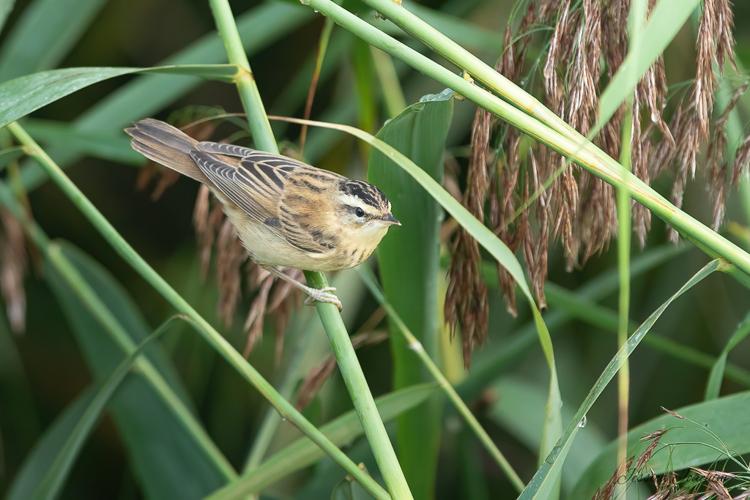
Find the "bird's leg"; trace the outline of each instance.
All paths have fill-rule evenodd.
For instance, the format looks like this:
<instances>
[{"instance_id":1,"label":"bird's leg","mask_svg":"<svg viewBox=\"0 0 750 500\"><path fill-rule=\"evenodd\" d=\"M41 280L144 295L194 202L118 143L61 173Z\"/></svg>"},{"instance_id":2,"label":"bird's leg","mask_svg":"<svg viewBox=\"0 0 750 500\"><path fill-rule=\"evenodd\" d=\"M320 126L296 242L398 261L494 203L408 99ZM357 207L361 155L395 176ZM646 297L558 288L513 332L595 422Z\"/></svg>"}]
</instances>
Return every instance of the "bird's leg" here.
<instances>
[{"instance_id":1,"label":"bird's leg","mask_svg":"<svg viewBox=\"0 0 750 500\"><path fill-rule=\"evenodd\" d=\"M276 277L286 281L292 285L306 293L308 297L305 302L307 304L314 302L331 303L336 305L340 311L343 307L340 300L334 293L337 289L334 287L325 287L321 289L310 287L296 280L284 273L276 267L272 266L262 266Z\"/></svg>"}]
</instances>

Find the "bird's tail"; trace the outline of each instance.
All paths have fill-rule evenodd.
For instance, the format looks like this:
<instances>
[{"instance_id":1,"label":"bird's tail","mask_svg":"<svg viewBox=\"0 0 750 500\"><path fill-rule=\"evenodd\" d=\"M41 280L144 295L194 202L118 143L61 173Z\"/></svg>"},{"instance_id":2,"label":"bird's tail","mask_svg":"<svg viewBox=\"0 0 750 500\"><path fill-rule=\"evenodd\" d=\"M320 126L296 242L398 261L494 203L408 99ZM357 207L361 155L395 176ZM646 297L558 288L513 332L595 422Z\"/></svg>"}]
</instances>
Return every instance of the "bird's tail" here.
<instances>
[{"instance_id":1,"label":"bird's tail","mask_svg":"<svg viewBox=\"0 0 750 500\"><path fill-rule=\"evenodd\" d=\"M134 126L124 130L132 138L131 143L132 148L150 159L160 164L203 183L207 182L206 178L191 158L190 152L195 149L197 141L171 125L155 119L149 118L136 122Z\"/></svg>"}]
</instances>

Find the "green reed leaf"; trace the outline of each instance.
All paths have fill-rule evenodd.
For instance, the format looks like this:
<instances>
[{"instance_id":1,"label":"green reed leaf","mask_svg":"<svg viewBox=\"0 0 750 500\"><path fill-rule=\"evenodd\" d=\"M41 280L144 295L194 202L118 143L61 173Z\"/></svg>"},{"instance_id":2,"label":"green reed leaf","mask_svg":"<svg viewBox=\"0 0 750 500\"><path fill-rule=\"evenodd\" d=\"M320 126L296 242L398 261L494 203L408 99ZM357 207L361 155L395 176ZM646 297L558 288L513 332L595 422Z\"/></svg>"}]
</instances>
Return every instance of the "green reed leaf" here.
<instances>
[{"instance_id":1,"label":"green reed leaf","mask_svg":"<svg viewBox=\"0 0 750 500\"><path fill-rule=\"evenodd\" d=\"M147 496L151 498L195 498L206 494L235 476L234 471L198 422L189 406L189 400L173 367L159 345L149 345L137 362L141 375L128 383L112 402L113 416L130 458L130 463ZM45 275L67 318L82 352L96 379L104 380L150 331L130 298L107 271L85 254L71 245L52 243L46 252Z\"/></svg>"},{"instance_id":2,"label":"green reed leaf","mask_svg":"<svg viewBox=\"0 0 750 500\"><path fill-rule=\"evenodd\" d=\"M392 204L392 211L404 227L391 229L378 247L377 255L385 296L432 359L439 359L438 290L441 208L433 198L403 170L378 151L372 151L368 164L368 179L385 192ZM407 156L438 182L442 182L445 142L453 113L453 92L424 97L387 122L376 136ZM398 457L416 498L434 498L441 425L441 402L435 399L400 416L397 422ZM414 353L403 337L396 332L399 326L390 322L394 390L431 379L425 369L414 361Z\"/></svg>"},{"instance_id":3,"label":"green reed leaf","mask_svg":"<svg viewBox=\"0 0 750 500\"><path fill-rule=\"evenodd\" d=\"M84 444L103 412L105 408L121 386L138 358L143 352L146 346L165 333L174 321L181 318L176 316L167 320L152 333L137 345L134 351L125 358L96 390L90 397L88 393L83 397L88 403L75 421L65 420L73 424L68 430L65 441L57 452L52 454L54 458L44 469L45 473L34 489L32 497L36 499L52 499L58 497L70 471ZM142 374L133 374L131 378L142 377ZM39 456L44 461L49 456Z\"/></svg>"},{"instance_id":4,"label":"green reed leaf","mask_svg":"<svg viewBox=\"0 0 750 500\"><path fill-rule=\"evenodd\" d=\"M231 81L237 73L237 68L232 65L179 65L144 68L91 67L50 70L23 76L0 84L0 128L23 117L40 108L86 87L114 77L137 73L159 73L188 75L225 81Z\"/></svg>"}]
</instances>

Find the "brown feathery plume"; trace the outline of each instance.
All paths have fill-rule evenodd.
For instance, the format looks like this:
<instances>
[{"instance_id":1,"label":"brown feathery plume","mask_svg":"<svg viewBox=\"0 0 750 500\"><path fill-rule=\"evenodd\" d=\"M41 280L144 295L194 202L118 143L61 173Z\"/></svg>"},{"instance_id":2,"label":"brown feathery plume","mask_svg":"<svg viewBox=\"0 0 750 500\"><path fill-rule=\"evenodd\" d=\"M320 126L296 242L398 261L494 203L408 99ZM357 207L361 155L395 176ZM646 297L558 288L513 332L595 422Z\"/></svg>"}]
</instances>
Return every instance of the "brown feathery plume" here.
<instances>
[{"instance_id":1,"label":"brown feathery plume","mask_svg":"<svg viewBox=\"0 0 750 500\"><path fill-rule=\"evenodd\" d=\"M249 309L244 325L244 329L247 335L246 343L243 353L245 357L249 356L257 343L262 337L265 316L273 314L275 319L275 341L274 358L277 365L281 360L281 356L283 352L284 338L283 333L286 329L294 302L293 298L300 296L293 293L297 290L289 282L280 280L274 281L274 276L260 266L248 261L248 281L255 292L255 296ZM296 269L287 268L283 272L298 281L303 277L302 272Z\"/></svg>"},{"instance_id":2,"label":"brown feathery plume","mask_svg":"<svg viewBox=\"0 0 750 500\"><path fill-rule=\"evenodd\" d=\"M527 144L516 130L478 111L472 129L472 152L463 199L465 205L514 251L522 252L537 300L543 306L549 239L560 239L569 271L608 247L617 230L615 188L599 179L570 165L563 157L539 144ZM599 94L621 66L628 51L629 0L561 0L527 0L519 3L504 31L504 48L494 69L523 86L541 86L545 106L585 135L589 133L597 117ZM701 151L708 141L718 69L733 58L732 14L729 0L706 0L696 40L696 76L694 84L682 93L669 121L665 117L668 89L664 59L659 55L634 89L630 148L633 173L647 184L667 167L675 167L672 201L680 208L688 179L694 176ZM464 331L464 357L486 334L480 326L486 323L486 306L476 306L487 298L483 283L478 279L482 253L467 235L457 235L453 242L455 260L451 267L446 317L454 330L460 323ZM722 220L729 175L719 137L709 155L715 224ZM621 106L593 140L613 158L620 158L625 106ZM651 226L651 212L635 202L633 209L633 232L643 247ZM498 268L499 283L510 312L515 313L515 283L504 269ZM750 165L750 136L739 150L731 172L732 184ZM527 51L540 40L539 61L528 61ZM551 27L551 34L538 29L539 24ZM652 12L656 0L649 0L648 15ZM671 230L669 239L676 240L677 234ZM514 15L525 9L522 19ZM540 188L550 180L547 190Z\"/></svg>"},{"instance_id":3,"label":"brown feathery plume","mask_svg":"<svg viewBox=\"0 0 750 500\"><path fill-rule=\"evenodd\" d=\"M464 357L464 363L468 366L474 345L483 342L486 337L486 327L489 311L487 301L487 290L480 273L481 255L476 241L462 229L459 229L453 250L453 256L449 273L450 280L445 303L445 317L451 328L453 335L460 324L461 329ZM484 206L489 186L489 178L487 166L491 123L491 114L485 110L478 108L475 114L472 130L472 155L470 160L464 204L480 221L484 220Z\"/></svg>"},{"instance_id":4,"label":"brown feathery plume","mask_svg":"<svg viewBox=\"0 0 750 500\"><path fill-rule=\"evenodd\" d=\"M453 337L460 324L463 349L463 359L466 367L470 366L471 354L475 346L481 344L486 338L489 310L486 286L481 278L479 267L481 258L476 241L463 231L459 230L452 257L445 303L445 317Z\"/></svg>"},{"instance_id":5,"label":"brown feathery plume","mask_svg":"<svg viewBox=\"0 0 750 500\"><path fill-rule=\"evenodd\" d=\"M750 134L744 140L735 153L735 159L733 167L733 176L732 181L733 187L737 185L740 177L747 172L750 161Z\"/></svg>"},{"instance_id":6,"label":"brown feathery plume","mask_svg":"<svg viewBox=\"0 0 750 500\"><path fill-rule=\"evenodd\" d=\"M702 17L699 25L697 43L697 65L694 98L694 104L698 137L702 140L708 137L709 129L709 119L713 109L714 89L716 78L713 68L716 58L716 36L720 33L718 25L719 5L722 0L704 0ZM693 163L691 170L691 178L695 173L695 166Z\"/></svg>"},{"instance_id":7,"label":"brown feathery plume","mask_svg":"<svg viewBox=\"0 0 750 500\"><path fill-rule=\"evenodd\" d=\"M677 489L677 475L673 472L668 472L662 475L660 480L652 470L651 476L654 486L655 493L647 498L650 500L666 500L670 498L674 498L674 495Z\"/></svg>"},{"instance_id":8,"label":"brown feathery plume","mask_svg":"<svg viewBox=\"0 0 750 500\"><path fill-rule=\"evenodd\" d=\"M748 88L748 83L737 88L727 103L725 108L716 120L713 127L713 131L706 154L707 158L709 182L708 187L713 199L713 221L712 226L716 231L720 227L724 217L724 211L726 203L726 195L728 184L732 182L734 176L729 169L727 161L724 159L727 145L726 128L729 118L739 100Z\"/></svg>"},{"instance_id":9,"label":"brown feathery plume","mask_svg":"<svg viewBox=\"0 0 750 500\"><path fill-rule=\"evenodd\" d=\"M545 90L548 106L559 115L561 115L563 94L562 83L557 71L558 59L565 48L563 43L564 35L567 30L569 25L568 21L570 8L570 0L563 0L558 7L558 14L554 32L550 42L549 48L543 71L544 83Z\"/></svg>"},{"instance_id":10,"label":"brown feathery plume","mask_svg":"<svg viewBox=\"0 0 750 500\"><path fill-rule=\"evenodd\" d=\"M259 266L252 265L250 273L255 279L251 278L251 282L257 290L255 297L251 305L244 324L244 329L247 334L246 344L243 350L243 355L247 358L250 354L262 336L264 323L263 318L265 314L269 295L273 282L273 276L267 271Z\"/></svg>"},{"instance_id":11,"label":"brown feathery plume","mask_svg":"<svg viewBox=\"0 0 750 500\"><path fill-rule=\"evenodd\" d=\"M205 280L210 268L211 256L212 248L218 232L224 218L224 214L220 204L212 204L210 201L210 189L206 186L202 184L199 189L194 208L193 217L193 222L196 232L198 244L202 275Z\"/></svg>"},{"instance_id":12,"label":"brown feathery plume","mask_svg":"<svg viewBox=\"0 0 750 500\"><path fill-rule=\"evenodd\" d=\"M732 500L732 496L725 486L724 482L730 479L734 479L737 475L722 471L712 471L691 467L690 471L703 478L706 482L708 487L706 493L712 493L719 500Z\"/></svg>"},{"instance_id":13,"label":"brown feathery plume","mask_svg":"<svg viewBox=\"0 0 750 500\"><path fill-rule=\"evenodd\" d=\"M667 430L658 430L640 438L641 441L651 441L647 447L641 454L635 464L634 469L635 473L640 473L652 457Z\"/></svg>"},{"instance_id":14,"label":"brown feathery plume","mask_svg":"<svg viewBox=\"0 0 750 500\"><path fill-rule=\"evenodd\" d=\"M665 121L663 115L666 105L668 89L663 56L659 55L654 63L647 71L639 84L639 92L635 99L641 103L641 106L646 105L649 111L649 117L652 124L656 126L662 135L662 141L666 141L674 147L675 140L669 127Z\"/></svg>"},{"instance_id":15,"label":"brown feathery plume","mask_svg":"<svg viewBox=\"0 0 750 500\"><path fill-rule=\"evenodd\" d=\"M0 227L4 230L0 234L0 291L5 302L7 317L12 331L17 334L23 333L26 325L26 299L24 281L28 263L26 252L26 239L20 223L8 210L3 208L0 212Z\"/></svg>"},{"instance_id":16,"label":"brown feathery plume","mask_svg":"<svg viewBox=\"0 0 750 500\"><path fill-rule=\"evenodd\" d=\"M241 293L241 267L247 258L247 254L236 236L234 228L229 219L224 219L221 224L216 242L216 257L217 277L220 294L218 308L220 318L225 325L231 326Z\"/></svg>"},{"instance_id":17,"label":"brown feathery plume","mask_svg":"<svg viewBox=\"0 0 750 500\"><path fill-rule=\"evenodd\" d=\"M523 212L529 232L528 242L524 246L525 258L529 271L535 296L540 309L546 308L546 298L544 292L544 286L548 271L547 262L549 235L548 196L541 182L540 167L536 153L531 149L529 156L530 175L527 176L527 185L533 193L538 193L538 201L535 212L538 228L538 233L535 238L531 236L531 225L528 218L529 213L528 209ZM529 188L524 192L524 205L530 201ZM543 158L547 155L548 151L544 148L539 151L539 155Z\"/></svg>"},{"instance_id":18,"label":"brown feathery plume","mask_svg":"<svg viewBox=\"0 0 750 500\"><path fill-rule=\"evenodd\" d=\"M597 490L592 498L594 500L611 500L616 486L620 481L624 479L627 472L630 468L634 459L632 457L627 460L624 468L616 467L613 473L605 484Z\"/></svg>"},{"instance_id":19,"label":"brown feathery plume","mask_svg":"<svg viewBox=\"0 0 750 500\"><path fill-rule=\"evenodd\" d=\"M515 212L515 190L519 175L521 163L519 159L520 135L514 130L508 128L506 138L504 156L496 163L498 171L497 175L500 180L502 197L497 191L493 191L493 197L501 197L499 201L499 225L494 228L495 233L504 241L512 251L516 251L519 241L518 235L512 232L510 225ZM499 262L496 265L500 287L506 300L507 311L515 317L517 313L515 294L515 281Z\"/></svg>"}]
</instances>

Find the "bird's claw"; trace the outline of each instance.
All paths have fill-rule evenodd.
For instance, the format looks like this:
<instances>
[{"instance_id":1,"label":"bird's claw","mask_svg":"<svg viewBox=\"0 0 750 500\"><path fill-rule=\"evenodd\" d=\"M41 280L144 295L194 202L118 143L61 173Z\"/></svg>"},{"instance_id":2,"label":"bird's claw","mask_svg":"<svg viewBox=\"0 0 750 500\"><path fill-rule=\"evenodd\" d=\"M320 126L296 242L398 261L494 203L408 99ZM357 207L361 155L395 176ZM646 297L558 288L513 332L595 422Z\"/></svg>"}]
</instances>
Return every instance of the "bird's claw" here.
<instances>
[{"instance_id":1,"label":"bird's claw","mask_svg":"<svg viewBox=\"0 0 750 500\"><path fill-rule=\"evenodd\" d=\"M315 302L328 303L335 304L340 312L343 308L341 301L334 293L337 289L334 287L325 287L320 289L312 288L308 291L308 296L305 301L305 305L314 305Z\"/></svg>"}]
</instances>

